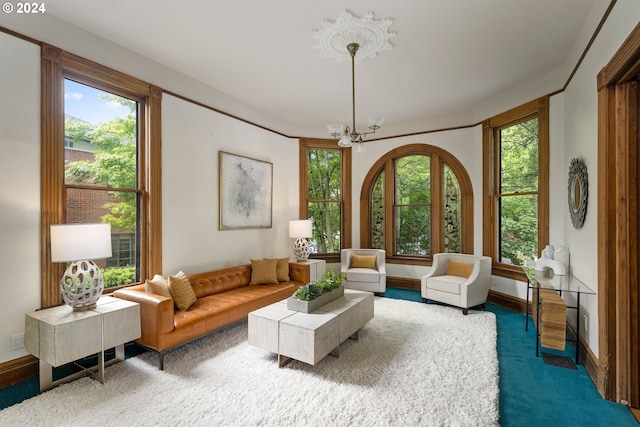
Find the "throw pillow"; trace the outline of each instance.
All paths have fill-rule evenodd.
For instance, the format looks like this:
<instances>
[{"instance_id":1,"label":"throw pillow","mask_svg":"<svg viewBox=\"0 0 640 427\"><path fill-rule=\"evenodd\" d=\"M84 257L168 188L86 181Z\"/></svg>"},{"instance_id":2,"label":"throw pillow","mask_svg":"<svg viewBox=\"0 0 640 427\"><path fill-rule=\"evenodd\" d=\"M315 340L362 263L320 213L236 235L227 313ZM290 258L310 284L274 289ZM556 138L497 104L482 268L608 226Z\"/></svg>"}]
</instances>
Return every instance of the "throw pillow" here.
<instances>
[{"instance_id":1,"label":"throw pillow","mask_svg":"<svg viewBox=\"0 0 640 427\"><path fill-rule=\"evenodd\" d=\"M471 274L475 263L470 262L466 262L460 261L454 259L450 259L447 270L447 275L452 275L462 277L466 277L468 278Z\"/></svg>"},{"instance_id":2,"label":"throw pillow","mask_svg":"<svg viewBox=\"0 0 640 427\"><path fill-rule=\"evenodd\" d=\"M278 258L277 261L276 271L277 277L278 282L285 282L290 280L289 271L289 258ZM269 259L268 257L264 259Z\"/></svg>"},{"instance_id":3,"label":"throw pillow","mask_svg":"<svg viewBox=\"0 0 640 427\"><path fill-rule=\"evenodd\" d=\"M145 292L150 293L157 295L164 296L162 297L172 298L171 294L168 287L168 283L165 278L157 274L150 280L148 278L145 282Z\"/></svg>"},{"instance_id":4,"label":"throw pillow","mask_svg":"<svg viewBox=\"0 0 640 427\"><path fill-rule=\"evenodd\" d=\"M181 271L173 276L169 276L168 281L168 288L174 300L175 306L181 311L185 311L198 300L188 279L184 273Z\"/></svg>"},{"instance_id":5,"label":"throw pillow","mask_svg":"<svg viewBox=\"0 0 640 427\"><path fill-rule=\"evenodd\" d=\"M271 259L255 260L251 259L251 278L250 285L271 284L277 284L278 282L277 269L278 259Z\"/></svg>"},{"instance_id":6,"label":"throw pillow","mask_svg":"<svg viewBox=\"0 0 640 427\"><path fill-rule=\"evenodd\" d=\"M351 257L351 268L361 268L376 269L376 261L377 255L359 255L353 254Z\"/></svg>"}]
</instances>

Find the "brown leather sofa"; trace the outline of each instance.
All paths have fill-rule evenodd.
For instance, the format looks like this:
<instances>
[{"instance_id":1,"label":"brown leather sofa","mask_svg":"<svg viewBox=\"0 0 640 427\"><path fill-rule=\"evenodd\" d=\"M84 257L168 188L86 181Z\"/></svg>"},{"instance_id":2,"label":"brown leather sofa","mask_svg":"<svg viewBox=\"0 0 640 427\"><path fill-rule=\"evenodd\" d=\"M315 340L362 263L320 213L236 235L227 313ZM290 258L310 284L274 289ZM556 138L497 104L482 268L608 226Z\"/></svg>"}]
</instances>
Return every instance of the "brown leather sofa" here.
<instances>
[{"instance_id":1,"label":"brown leather sofa","mask_svg":"<svg viewBox=\"0 0 640 427\"><path fill-rule=\"evenodd\" d=\"M290 281L266 285L249 285L251 277L251 265L246 265L190 275L188 277L197 298L196 302L187 311L180 311L174 308L173 299L145 292L144 284L136 285L114 291L112 296L139 303L141 316L141 337L136 342L147 348L159 353L159 369L163 369L164 356L166 351L212 332L225 326L247 317L249 312L289 297L301 286L309 282L309 265L290 263L289 268Z\"/></svg>"}]
</instances>

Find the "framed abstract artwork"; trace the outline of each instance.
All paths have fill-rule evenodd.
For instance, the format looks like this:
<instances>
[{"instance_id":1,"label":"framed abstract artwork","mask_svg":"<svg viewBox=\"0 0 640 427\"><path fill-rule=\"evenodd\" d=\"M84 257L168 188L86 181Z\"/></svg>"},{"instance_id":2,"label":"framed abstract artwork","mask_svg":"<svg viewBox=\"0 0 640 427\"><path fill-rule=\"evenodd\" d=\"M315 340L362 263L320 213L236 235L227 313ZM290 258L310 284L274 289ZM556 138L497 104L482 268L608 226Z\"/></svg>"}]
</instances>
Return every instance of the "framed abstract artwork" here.
<instances>
[{"instance_id":1,"label":"framed abstract artwork","mask_svg":"<svg viewBox=\"0 0 640 427\"><path fill-rule=\"evenodd\" d=\"M272 228L272 209L273 167L272 163L225 152L219 150L219 230L258 228Z\"/></svg>"}]
</instances>

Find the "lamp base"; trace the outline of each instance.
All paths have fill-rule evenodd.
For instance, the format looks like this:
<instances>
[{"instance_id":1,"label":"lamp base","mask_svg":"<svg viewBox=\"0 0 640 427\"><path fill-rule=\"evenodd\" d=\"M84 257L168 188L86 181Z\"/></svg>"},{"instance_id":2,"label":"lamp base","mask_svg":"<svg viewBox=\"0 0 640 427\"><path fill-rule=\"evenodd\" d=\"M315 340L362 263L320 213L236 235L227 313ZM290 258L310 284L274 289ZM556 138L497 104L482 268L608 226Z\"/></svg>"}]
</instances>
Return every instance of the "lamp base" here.
<instances>
[{"instance_id":1,"label":"lamp base","mask_svg":"<svg viewBox=\"0 0 640 427\"><path fill-rule=\"evenodd\" d=\"M297 238L294 243L293 253L296 258L297 262L304 262L308 260L310 253L310 249L309 244L306 238Z\"/></svg>"},{"instance_id":2,"label":"lamp base","mask_svg":"<svg viewBox=\"0 0 640 427\"><path fill-rule=\"evenodd\" d=\"M83 312L92 310L96 308L98 304L94 303L93 304L80 306L74 306L72 307L74 312Z\"/></svg>"},{"instance_id":3,"label":"lamp base","mask_svg":"<svg viewBox=\"0 0 640 427\"><path fill-rule=\"evenodd\" d=\"M85 311L96 307L96 303L102 294L104 286L104 280L99 267L92 260L84 260L71 263L65 272L60 282L62 295L66 304L72 307L74 311Z\"/></svg>"}]
</instances>

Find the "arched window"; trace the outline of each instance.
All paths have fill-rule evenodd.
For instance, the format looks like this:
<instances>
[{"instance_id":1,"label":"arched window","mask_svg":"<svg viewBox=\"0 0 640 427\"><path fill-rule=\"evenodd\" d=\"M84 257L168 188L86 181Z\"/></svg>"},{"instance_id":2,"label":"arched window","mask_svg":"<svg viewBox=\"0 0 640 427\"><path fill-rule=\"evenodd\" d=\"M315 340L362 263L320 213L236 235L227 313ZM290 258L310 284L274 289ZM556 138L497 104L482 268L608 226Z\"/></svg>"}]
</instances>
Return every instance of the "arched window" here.
<instances>
[{"instance_id":1,"label":"arched window","mask_svg":"<svg viewBox=\"0 0 640 427\"><path fill-rule=\"evenodd\" d=\"M412 144L393 149L374 164L365 178L361 193L361 247L386 249L389 261L419 263L430 259L434 253L443 252L473 253L473 193L470 179L462 164L451 154L440 148L424 144Z\"/></svg>"}]
</instances>

